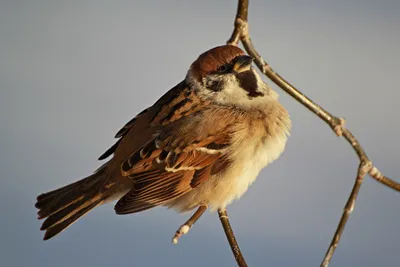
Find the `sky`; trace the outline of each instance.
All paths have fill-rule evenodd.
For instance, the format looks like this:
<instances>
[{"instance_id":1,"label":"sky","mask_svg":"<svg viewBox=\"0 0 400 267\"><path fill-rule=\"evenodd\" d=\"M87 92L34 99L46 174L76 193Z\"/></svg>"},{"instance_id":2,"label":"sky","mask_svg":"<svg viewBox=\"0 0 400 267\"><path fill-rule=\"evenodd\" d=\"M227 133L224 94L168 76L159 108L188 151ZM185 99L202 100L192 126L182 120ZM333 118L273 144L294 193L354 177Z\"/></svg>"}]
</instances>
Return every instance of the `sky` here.
<instances>
[{"instance_id":1,"label":"sky","mask_svg":"<svg viewBox=\"0 0 400 267\"><path fill-rule=\"evenodd\" d=\"M112 203L97 208L51 241L43 241L34 206L36 195L87 176L101 164L97 159L114 141L113 136L120 127L183 79L190 64L205 50L225 43L231 33L237 1L118 1L0 0L0 256L3 266L69 266L235 266L234 260L216 213L207 212L177 246L170 243L177 228L191 215L159 207L135 215L115 216ZM400 181L399 107L400 89L398 78L400 71L400 2L396 0L366 1L357 0L347 1L251 0L249 15L251 37L258 51L276 71L333 114L346 118L347 125L360 141L371 159L384 174ZM265 78L280 95L281 101L291 114L293 128L286 150L280 158L263 170L254 184L242 198L228 206L232 226L249 266L319 266L334 232L355 178L359 160L347 142L337 137L326 124ZM400 195L366 176L354 210L330 266L398 266L400 210Z\"/></svg>"}]
</instances>

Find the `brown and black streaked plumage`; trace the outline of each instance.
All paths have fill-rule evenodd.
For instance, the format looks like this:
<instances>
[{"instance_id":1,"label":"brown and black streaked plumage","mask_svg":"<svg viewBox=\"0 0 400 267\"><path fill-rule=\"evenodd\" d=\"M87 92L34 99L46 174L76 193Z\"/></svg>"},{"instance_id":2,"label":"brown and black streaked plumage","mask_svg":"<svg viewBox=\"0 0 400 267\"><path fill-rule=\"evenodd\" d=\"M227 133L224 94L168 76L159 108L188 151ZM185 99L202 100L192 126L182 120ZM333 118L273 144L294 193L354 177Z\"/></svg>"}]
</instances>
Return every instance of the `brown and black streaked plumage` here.
<instances>
[{"instance_id":1,"label":"brown and black streaked plumage","mask_svg":"<svg viewBox=\"0 0 400 267\"><path fill-rule=\"evenodd\" d=\"M143 111L125 125L116 135L119 140L98 159L113 157L92 175L67 186L38 196L36 204L39 219L45 219L40 230L46 230L44 239L48 239L59 233L93 208L109 201L118 200L115 208L116 214L126 214L138 212L160 205L171 207L181 211L191 210L201 205L207 205L214 209L224 207L244 193L257 176L261 169L280 155L284 148L290 127L290 122L287 112L279 103L277 94L265 84L251 66L251 58L245 55L242 50L234 46L220 46L203 53L191 66L185 79L165 94L152 106Z\"/></svg>"}]
</instances>

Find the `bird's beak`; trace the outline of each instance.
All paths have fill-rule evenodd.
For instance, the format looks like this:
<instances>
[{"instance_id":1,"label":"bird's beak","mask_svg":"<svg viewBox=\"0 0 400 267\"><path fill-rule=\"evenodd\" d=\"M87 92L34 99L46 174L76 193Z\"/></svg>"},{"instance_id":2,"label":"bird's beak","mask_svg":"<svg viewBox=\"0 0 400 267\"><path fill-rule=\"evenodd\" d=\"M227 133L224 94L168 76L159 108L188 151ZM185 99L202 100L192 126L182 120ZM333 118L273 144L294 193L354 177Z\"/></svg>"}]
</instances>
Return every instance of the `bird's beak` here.
<instances>
[{"instance_id":1,"label":"bird's beak","mask_svg":"<svg viewBox=\"0 0 400 267\"><path fill-rule=\"evenodd\" d=\"M234 63L233 70L238 73L250 70L253 59L253 58L247 55L243 55L235 58Z\"/></svg>"}]
</instances>

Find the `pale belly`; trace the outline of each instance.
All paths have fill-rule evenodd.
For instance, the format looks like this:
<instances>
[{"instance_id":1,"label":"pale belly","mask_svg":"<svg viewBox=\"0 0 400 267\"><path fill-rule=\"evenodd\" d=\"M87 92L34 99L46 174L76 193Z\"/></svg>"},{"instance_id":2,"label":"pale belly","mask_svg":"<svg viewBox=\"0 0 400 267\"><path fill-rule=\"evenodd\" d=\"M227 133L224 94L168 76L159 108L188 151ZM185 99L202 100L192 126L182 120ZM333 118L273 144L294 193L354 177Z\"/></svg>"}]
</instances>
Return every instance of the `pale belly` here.
<instances>
[{"instance_id":1,"label":"pale belly","mask_svg":"<svg viewBox=\"0 0 400 267\"><path fill-rule=\"evenodd\" d=\"M271 162L279 157L283 151L286 143L287 136L283 134L278 136L261 141L263 139L257 139L250 143L246 142L239 149L240 153L238 153L232 158L233 162L229 168L221 175L212 176L207 182L198 186L191 191L182 196L165 204L179 211L187 211L192 209L203 203L208 204L212 211L220 208L224 208L234 200L239 198L246 192L248 188L255 180L262 169Z\"/></svg>"}]
</instances>

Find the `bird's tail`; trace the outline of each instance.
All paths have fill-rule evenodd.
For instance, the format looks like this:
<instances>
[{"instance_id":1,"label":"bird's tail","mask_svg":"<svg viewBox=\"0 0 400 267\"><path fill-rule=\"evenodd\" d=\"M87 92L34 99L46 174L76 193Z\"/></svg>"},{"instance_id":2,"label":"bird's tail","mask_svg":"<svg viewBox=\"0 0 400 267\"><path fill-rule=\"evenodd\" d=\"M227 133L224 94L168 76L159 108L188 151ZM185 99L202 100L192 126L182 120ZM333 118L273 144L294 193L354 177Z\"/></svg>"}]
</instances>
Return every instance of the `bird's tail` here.
<instances>
[{"instance_id":1,"label":"bird's tail","mask_svg":"<svg viewBox=\"0 0 400 267\"><path fill-rule=\"evenodd\" d=\"M104 171L101 170L88 177L58 189L39 195L35 206L38 210L38 219L46 219L43 223L40 230L45 230L44 240L50 239L68 227L79 218L95 207L101 204L106 198L103 192L106 187L106 183L107 177Z\"/></svg>"}]
</instances>

